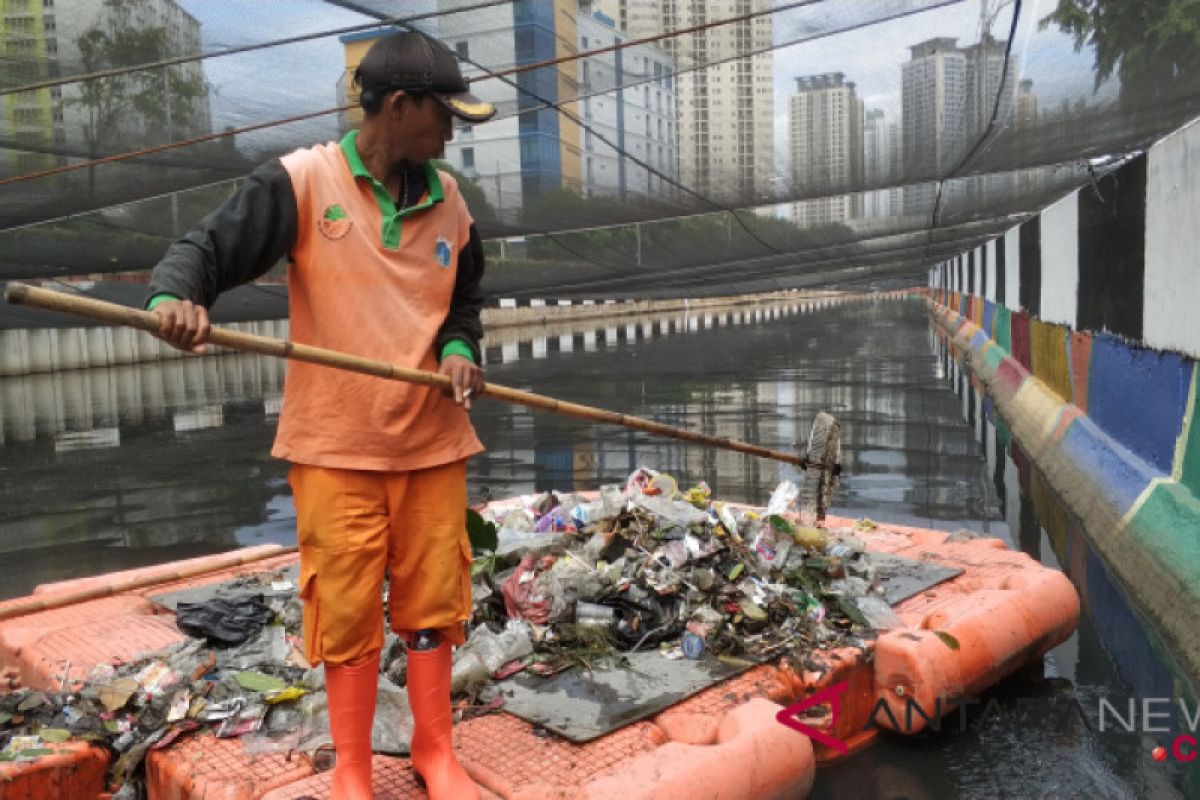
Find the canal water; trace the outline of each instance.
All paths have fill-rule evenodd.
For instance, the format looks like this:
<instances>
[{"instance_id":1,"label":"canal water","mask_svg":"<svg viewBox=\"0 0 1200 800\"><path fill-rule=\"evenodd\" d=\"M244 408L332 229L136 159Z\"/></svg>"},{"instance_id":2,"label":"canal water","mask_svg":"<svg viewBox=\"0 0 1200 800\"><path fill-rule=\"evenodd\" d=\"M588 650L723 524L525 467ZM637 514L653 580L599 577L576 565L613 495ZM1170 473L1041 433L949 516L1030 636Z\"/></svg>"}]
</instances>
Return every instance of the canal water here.
<instances>
[{"instance_id":1,"label":"canal water","mask_svg":"<svg viewBox=\"0 0 1200 800\"><path fill-rule=\"evenodd\" d=\"M813 798L1175 798L1200 796L1200 761L1155 760L1150 753L1195 725L1196 698L1128 604L1080 529L1020 450L914 301L884 300L862 303L796 303L718 313L609 321L545 331L496 331L485 351L489 381L788 451L803 444L815 413L828 410L843 423L843 475L832 513L951 530L965 528L1001 538L1071 576L1084 602L1078 633L1047 656L1044 668L1019 675L917 737L883 736L865 751L819 773ZM0 599L19 595L42 583L270 542L294 543L294 514L282 464L268 455L280 406L283 366L267 357L225 356L0 380ZM470 464L470 491L476 499L551 489L587 489L622 480L640 464L673 474L681 486L704 479L721 498L762 503L779 480L802 477L785 465L481 400L471 414L488 452ZM1145 707L1160 715L1143 720Z\"/></svg>"}]
</instances>

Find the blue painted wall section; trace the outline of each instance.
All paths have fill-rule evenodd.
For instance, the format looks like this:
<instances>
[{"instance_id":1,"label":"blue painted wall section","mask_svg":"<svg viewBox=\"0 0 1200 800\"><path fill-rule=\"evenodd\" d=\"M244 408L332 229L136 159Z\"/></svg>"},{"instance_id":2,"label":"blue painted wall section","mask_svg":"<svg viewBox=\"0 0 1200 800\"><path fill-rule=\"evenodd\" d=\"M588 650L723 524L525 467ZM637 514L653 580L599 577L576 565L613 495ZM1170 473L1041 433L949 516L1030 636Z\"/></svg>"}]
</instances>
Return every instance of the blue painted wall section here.
<instances>
[{"instance_id":1,"label":"blue painted wall section","mask_svg":"<svg viewBox=\"0 0 1200 800\"><path fill-rule=\"evenodd\" d=\"M1131 346L1111 336L1102 335L1094 337L1089 376L1089 417L1102 429L1164 474L1170 473L1187 401L1193 363L1174 353L1161 353Z\"/></svg>"}]
</instances>

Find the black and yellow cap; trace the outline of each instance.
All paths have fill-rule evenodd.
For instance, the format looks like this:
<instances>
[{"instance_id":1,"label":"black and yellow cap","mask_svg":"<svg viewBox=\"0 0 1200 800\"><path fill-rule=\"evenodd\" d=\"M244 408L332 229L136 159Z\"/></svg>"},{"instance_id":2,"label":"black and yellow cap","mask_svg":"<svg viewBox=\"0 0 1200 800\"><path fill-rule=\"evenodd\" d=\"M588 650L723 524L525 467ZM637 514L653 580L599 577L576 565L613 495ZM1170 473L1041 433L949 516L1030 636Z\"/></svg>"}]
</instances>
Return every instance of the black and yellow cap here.
<instances>
[{"instance_id":1,"label":"black and yellow cap","mask_svg":"<svg viewBox=\"0 0 1200 800\"><path fill-rule=\"evenodd\" d=\"M470 92L453 53L442 43L418 31L406 31L384 37L373 44L357 67L355 78L363 91L390 91L399 90L429 92L445 105L455 116L470 122L484 122L496 114L495 106L477 97Z\"/></svg>"}]
</instances>

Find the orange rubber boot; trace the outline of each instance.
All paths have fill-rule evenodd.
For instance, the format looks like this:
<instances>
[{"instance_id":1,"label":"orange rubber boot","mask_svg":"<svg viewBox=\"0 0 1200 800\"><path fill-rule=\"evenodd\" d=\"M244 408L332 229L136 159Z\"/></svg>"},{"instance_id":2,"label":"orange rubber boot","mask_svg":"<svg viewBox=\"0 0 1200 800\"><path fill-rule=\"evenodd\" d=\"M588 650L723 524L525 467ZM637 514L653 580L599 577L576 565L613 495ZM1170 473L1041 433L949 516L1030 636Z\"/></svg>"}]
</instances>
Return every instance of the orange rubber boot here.
<instances>
[{"instance_id":1,"label":"orange rubber boot","mask_svg":"<svg viewBox=\"0 0 1200 800\"><path fill-rule=\"evenodd\" d=\"M424 781L431 800L473 800L481 797L479 789L459 764L452 749L452 718L450 702L451 650L449 643L443 641L436 649L421 651L409 649L407 655L407 687L409 700L414 718L414 731L411 746L411 756L414 770Z\"/></svg>"},{"instance_id":2,"label":"orange rubber boot","mask_svg":"<svg viewBox=\"0 0 1200 800\"><path fill-rule=\"evenodd\" d=\"M373 797L371 774L371 734L376 704L380 654L376 653L353 663L341 665L325 665L330 730L336 754L336 761L329 800L369 800Z\"/></svg>"}]
</instances>

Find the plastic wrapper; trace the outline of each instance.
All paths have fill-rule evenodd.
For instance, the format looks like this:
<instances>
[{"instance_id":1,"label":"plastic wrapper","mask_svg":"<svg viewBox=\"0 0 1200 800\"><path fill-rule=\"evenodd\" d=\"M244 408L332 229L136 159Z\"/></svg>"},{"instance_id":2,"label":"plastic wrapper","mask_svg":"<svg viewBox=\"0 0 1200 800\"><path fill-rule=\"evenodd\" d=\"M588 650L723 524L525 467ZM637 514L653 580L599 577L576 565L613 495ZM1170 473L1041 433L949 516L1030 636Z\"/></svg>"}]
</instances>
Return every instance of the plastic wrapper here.
<instances>
[{"instance_id":1,"label":"plastic wrapper","mask_svg":"<svg viewBox=\"0 0 1200 800\"><path fill-rule=\"evenodd\" d=\"M575 505L571 512L571 517L578 528L589 524L604 520L612 519L620 515L626 506L626 498L617 485L607 485L601 488L601 496L593 501Z\"/></svg>"},{"instance_id":2,"label":"plastic wrapper","mask_svg":"<svg viewBox=\"0 0 1200 800\"><path fill-rule=\"evenodd\" d=\"M559 505L539 517L534 527L535 532L540 533L575 531L576 527L571 517L571 513L567 507Z\"/></svg>"},{"instance_id":3,"label":"plastic wrapper","mask_svg":"<svg viewBox=\"0 0 1200 800\"><path fill-rule=\"evenodd\" d=\"M286 631L283 626L271 625L263 628L258 635L239 646L218 651L218 665L223 669L245 670L265 665L286 663L291 650L286 638Z\"/></svg>"},{"instance_id":4,"label":"plastic wrapper","mask_svg":"<svg viewBox=\"0 0 1200 800\"><path fill-rule=\"evenodd\" d=\"M793 509L794 504L799 495L799 488L794 482L785 480L777 485L768 502L764 515L784 514Z\"/></svg>"},{"instance_id":5,"label":"plastic wrapper","mask_svg":"<svg viewBox=\"0 0 1200 800\"><path fill-rule=\"evenodd\" d=\"M557 560L548 571L542 572L534 581L538 587L538 591L549 599L548 621L552 623L571 619L576 602L582 598L589 598L599 595L608 585L602 574L577 557L567 556Z\"/></svg>"},{"instance_id":6,"label":"plastic wrapper","mask_svg":"<svg viewBox=\"0 0 1200 800\"><path fill-rule=\"evenodd\" d=\"M685 528L691 525L698 525L705 524L709 518L707 513L682 500L674 500L661 496L655 496L639 494L631 497L629 501L631 506L644 509L655 515L663 525L673 525Z\"/></svg>"},{"instance_id":7,"label":"plastic wrapper","mask_svg":"<svg viewBox=\"0 0 1200 800\"><path fill-rule=\"evenodd\" d=\"M526 554L515 569L501 584L501 591L504 598L508 617L515 619L525 619L536 624L545 624L549 616L551 603L550 599L536 581L538 570L537 560L533 554Z\"/></svg>"},{"instance_id":8,"label":"plastic wrapper","mask_svg":"<svg viewBox=\"0 0 1200 800\"><path fill-rule=\"evenodd\" d=\"M561 542L562 534L556 531L538 533L531 530L525 531L507 528L500 528L497 537L498 542L496 552L497 557L522 557L530 553L536 554L549 547Z\"/></svg>"},{"instance_id":9,"label":"plastic wrapper","mask_svg":"<svg viewBox=\"0 0 1200 800\"><path fill-rule=\"evenodd\" d=\"M526 656L534 652L529 626L522 621L510 620L501 634L495 634L485 625L477 626L471 633L466 643L455 651L451 677L451 694L472 690L486 683L490 676L506 663Z\"/></svg>"},{"instance_id":10,"label":"plastic wrapper","mask_svg":"<svg viewBox=\"0 0 1200 800\"><path fill-rule=\"evenodd\" d=\"M904 627L903 623L884 598L877 595L866 595L855 599L856 605L867 621L871 628L881 631L892 630Z\"/></svg>"},{"instance_id":11,"label":"plastic wrapper","mask_svg":"<svg viewBox=\"0 0 1200 800\"><path fill-rule=\"evenodd\" d=\"M407 756L410 751L414 722L406 691L393 683L382 675L379 680L376 710L372 731L372 747L375 752L391 755Z\"/></svg>"}]
</instances>

